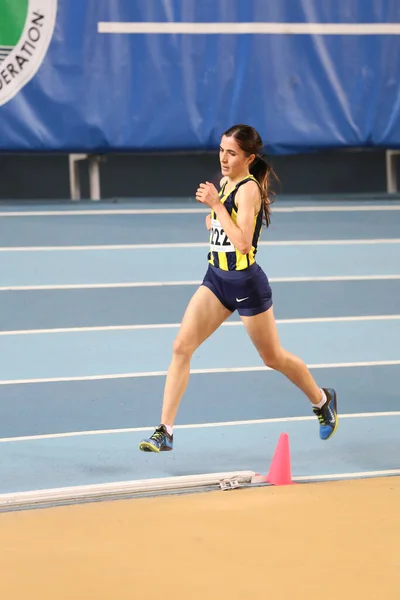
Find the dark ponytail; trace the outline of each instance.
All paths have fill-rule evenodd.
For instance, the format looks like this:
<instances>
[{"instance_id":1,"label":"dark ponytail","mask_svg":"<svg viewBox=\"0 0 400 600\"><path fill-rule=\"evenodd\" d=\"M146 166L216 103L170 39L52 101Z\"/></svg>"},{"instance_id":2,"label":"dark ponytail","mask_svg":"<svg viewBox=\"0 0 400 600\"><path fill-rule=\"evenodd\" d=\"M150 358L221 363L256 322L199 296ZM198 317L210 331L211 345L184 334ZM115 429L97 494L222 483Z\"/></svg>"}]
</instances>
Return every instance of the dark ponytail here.
<instances>
[{"instance_id":1,"label":"dark ponytail","mask_svg":"<svg viewBox=\"0 0 400 600\"><path fill-rule=\"evenodd\" d=\"M229 137L233 136L236 140L240 148L249 155L255 154L255 160L251 163L249 171L260 185L262 203L266 226L269 226L271 219L271 205L273 201L270 196L274 193L270 191L271 177L280 182L272 167L268 164L260 153L263 146L262 140L258 132L253 127L246 125L241 124L232 126L223 135Z\"/></svg>"},{"instance_id":2,"label":"dark ponytail","mask_svg":"<svg viewBox=\"0 0 400 600\"><path fill-rule=\"evenodd\" d=\"M269 165L261 155L257 155L250 167L250 174L252 174L259 184L261 192L261 197L264 213L265 222L267 227L270 225L271 219L271 204L274 202L270 195L274 193L270 191L271 176L278 182L278 178L271 166Z\"/></svg>"}]
</instances>

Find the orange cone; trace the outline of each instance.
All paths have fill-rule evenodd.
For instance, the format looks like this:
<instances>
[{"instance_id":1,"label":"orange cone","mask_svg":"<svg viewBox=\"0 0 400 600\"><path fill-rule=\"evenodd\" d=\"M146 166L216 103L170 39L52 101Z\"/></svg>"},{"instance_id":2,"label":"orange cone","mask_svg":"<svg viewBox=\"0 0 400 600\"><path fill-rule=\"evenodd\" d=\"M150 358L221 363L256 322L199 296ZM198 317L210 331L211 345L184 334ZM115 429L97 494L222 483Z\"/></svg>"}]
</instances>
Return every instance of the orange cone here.
<instances>
[{"instance_id":1,"label":"orange cone","mask_svg":"<svg viewBox=\"0 0 400 600\"><path fill-rule=\"evenodd\" d=\"M266 481L271 484L276 486L289 485L293 484L291 473L291 463L290 456L289 437L287 433L282 433L279 438L277 446L271 463L269 472L266 478Z\"/></svg>"}]
</instances>

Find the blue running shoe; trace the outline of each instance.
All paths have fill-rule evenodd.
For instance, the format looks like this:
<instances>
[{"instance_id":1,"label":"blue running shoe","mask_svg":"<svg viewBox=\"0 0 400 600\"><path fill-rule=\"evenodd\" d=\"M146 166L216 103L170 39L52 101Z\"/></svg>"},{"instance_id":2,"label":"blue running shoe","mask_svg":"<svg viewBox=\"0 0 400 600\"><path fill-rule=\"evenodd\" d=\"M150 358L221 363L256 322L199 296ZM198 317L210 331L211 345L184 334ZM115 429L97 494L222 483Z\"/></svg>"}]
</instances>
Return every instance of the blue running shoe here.
<instances>
[{"instance_id":1,"label":"blue running shoe","mask_svg":"<svg viewBox=\"0 0 400 600\"><path fill-rule=\"evenodd\" d=\"M153 434L150 438L142 440L139 445L139 450L146 452L152 452L173 451L173 435L169 435L165 425L161 424L155 430Z\"/></svg>"},{"instance_id":2,"label":"blue running shoe","mask_svg":"<svg viewBox=\"0 0 400 600\"><path fill-rule=\"evenodd\" d=\"M318 418L320 425L320 438L323 440L327 440L335 433L338 424L337 407L337 396L335 390L322 388L327 398L326 403L320 408L313 407L313 411Z\"/></svg>"}]
</instances>

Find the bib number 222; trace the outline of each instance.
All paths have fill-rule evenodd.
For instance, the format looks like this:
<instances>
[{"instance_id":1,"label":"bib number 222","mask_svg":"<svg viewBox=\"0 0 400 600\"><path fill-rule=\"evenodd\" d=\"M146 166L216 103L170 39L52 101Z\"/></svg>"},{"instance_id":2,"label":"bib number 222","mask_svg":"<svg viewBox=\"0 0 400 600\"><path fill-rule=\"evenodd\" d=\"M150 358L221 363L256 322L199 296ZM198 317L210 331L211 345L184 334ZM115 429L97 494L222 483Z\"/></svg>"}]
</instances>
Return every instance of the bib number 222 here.
<instances>
[{"instance_id":1,"label":"bib number 222","mask_svg":"<svg viewBox=\"0 0 400 600\"><path fill-rule=\"evenodd\" d=\"M231 246L231 243L224 230L225 229L219 228L213 228L212 231L211 240L211 244L215 246Z\"/></svg>"}]
</instances>

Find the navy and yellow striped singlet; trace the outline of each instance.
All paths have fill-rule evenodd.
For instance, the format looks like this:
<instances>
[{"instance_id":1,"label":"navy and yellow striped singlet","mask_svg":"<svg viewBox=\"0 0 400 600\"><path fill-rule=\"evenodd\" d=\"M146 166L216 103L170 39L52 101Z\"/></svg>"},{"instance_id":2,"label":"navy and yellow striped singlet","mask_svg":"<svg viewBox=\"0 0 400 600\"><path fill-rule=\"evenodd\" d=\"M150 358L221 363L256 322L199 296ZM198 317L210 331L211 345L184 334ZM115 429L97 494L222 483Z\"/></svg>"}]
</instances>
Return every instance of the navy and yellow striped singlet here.
<instances>
[{"instance_id":1,"label":"navy and yellow striped singlet","mask_svg":"<svg viewBox=\"0 0 400 600\"><path fill-rule=\"evenodd\" d=\"M217 217L214 211L211 211L210 250L208 256L208 260L210 264L225 271L238 271L243 270L255 263L255 257L262 227L262 204L259 211L254 218L254 227L253 232L252 247L249 253L244 255L239 252L228 238ZM235 188L225 195L226 183L221 189L219 195L221 200L235 224L237 223L237 216L238 208L235 202L235 197L239 187L248 181L253 180L259 185L256 179L251 175L236 184Z\"/></svg>"}]
</instances>

